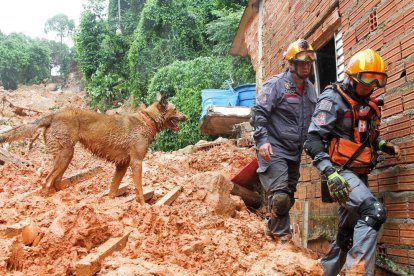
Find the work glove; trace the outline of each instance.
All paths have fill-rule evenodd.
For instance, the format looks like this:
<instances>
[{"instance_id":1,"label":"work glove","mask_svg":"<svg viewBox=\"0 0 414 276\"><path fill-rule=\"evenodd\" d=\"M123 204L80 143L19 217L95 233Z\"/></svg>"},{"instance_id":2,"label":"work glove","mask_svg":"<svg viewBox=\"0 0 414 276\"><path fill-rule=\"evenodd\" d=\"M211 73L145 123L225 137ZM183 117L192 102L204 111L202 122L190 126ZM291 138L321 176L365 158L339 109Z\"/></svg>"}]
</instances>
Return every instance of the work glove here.
<instances>
[{"instance_id":1,"label":"work glove","mask_svg":"<svg viewBox=\"0 0 414 276\"><path fill-rule=\"evenodd\" d=\"M329 192L333 200L338 202L341 203L345 203L349 198L349 194L352 190L352 189L349 184L338 172L334 167L328 167L330 168L326 169L323 173L325 177Z\"/></svg>"},{"instance_id":2,"label":"work glove","mask_svg":"<svg viewBox=\"0 0 414 276\"><path fill-rule=\"evenodd\" d=\"M399 160L401 156L400 148L392 143L388 142L387 142L381 147L381 151L388 154L393 155L395 156L397 160Z\"/></svg>"}]
</instances>

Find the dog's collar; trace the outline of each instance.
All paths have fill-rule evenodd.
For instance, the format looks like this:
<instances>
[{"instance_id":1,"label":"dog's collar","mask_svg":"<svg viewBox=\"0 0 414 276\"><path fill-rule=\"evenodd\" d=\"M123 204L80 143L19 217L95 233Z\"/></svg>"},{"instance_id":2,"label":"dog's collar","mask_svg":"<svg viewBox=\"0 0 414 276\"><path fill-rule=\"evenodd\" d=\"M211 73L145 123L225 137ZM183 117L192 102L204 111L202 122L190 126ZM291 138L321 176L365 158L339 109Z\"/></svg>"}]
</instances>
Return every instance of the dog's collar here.
<instances>
[{"instance_id":1,"label":"dog's collar","mask_svg":"<svg viewBox=\"0 0 414 276\"><path fill-rule=\"evenodd\" d=\"M144 112L140 111L139 112L140 114L149 127L153 133L155 135L158 131L158 130L151 120Z\"/></svg>"}]
</instances>

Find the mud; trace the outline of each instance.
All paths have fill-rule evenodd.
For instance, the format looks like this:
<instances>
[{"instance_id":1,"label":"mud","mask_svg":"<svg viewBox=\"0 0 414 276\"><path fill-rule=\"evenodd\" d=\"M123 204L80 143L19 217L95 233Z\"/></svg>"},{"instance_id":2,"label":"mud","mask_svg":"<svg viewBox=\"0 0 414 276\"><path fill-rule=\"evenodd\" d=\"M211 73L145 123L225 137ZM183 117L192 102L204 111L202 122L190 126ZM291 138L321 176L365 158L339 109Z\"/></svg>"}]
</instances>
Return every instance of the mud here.
<instances>
[{"instance_id":1,"label":"mud","mask_svg":"<svg viewBox=\"0 0 414 276\"><path fill-rule=\"evenodd\" d=\"M28 141L2 147L19 161L5 163L0 169L0 267L0 275L57 275L74 274L76 263L111 237L121 236L126 230L132 230L125 248L112 254L103 261L98 275L322 275L322 270L318 263L316 253L293 244L281 245L265 237L261 219L247 210L240 198L230 195L231 185L229 178L248 163L254 155L254 149L236 147L233 141L220 138L213 147L190 147L171 153L149 152L143 164L143 187L154 189L154 196L144 208L134 201L125 202L125 198L135 193L129 173L125 176L124 183L131 183L125 195L113 199L100 195L109 189L114 166L95 157L80 147L76 147L74 158L65 174L64 179L97 166L103 167L103 172L90 179L47 197L34 193L41 185L52 164L50 158L46 153L44 144L40 138L34 143L31 152L27 151ZM48 91L44 86L21 87L11 94L0 90L0 97L5 96L15 104L47 112L67 106L83 107L82 93ZM24 246L21 233L10 238L9 226L27 220L31 220L39 234L38 245ZM37 118L44 114L28 112L29 116L17 116L6 104L0 111L0 131ZM183 187L183 191L171 206L154 206L157 200L177 186Z\"/></svg>"}]
</instances>

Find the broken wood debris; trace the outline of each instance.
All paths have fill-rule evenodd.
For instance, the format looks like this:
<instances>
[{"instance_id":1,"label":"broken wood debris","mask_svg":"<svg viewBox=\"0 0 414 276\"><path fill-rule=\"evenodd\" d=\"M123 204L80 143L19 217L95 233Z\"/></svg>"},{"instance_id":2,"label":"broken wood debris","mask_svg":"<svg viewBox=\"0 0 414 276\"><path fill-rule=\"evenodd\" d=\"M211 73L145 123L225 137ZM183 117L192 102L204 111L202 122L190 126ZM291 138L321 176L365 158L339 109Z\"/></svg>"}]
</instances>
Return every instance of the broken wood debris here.
<instances>
[{"instance_id":1,"label":"broken wood debris","mask_svg":"<svg viewBox=\"0 0 414 276\"><path fill-rule=\"evenodd\" d=\"M156 206L169 205L171 205L179 195L181 193L182 189L182 187L175 187L175 188L165 195L159 200L155 203Z\"/></svg>"},{"instance_id":2,"label":"broken wood debris","mask_svg":"<svg viewBox=\"0 0 414 276\"><path fill-rule=\"evenodd\" d=\"M59 191L75 185L79 183L87 180L102 172L103 171L102 167L98 166L88 171L81 173L78 174L63 180L59 183L55 187L57 191Z\"/></svg>"},{"instance_id":3,"label":"broken wood debris","mask_svg":"<svg viewBox=\"0 0 414 276\"><path fill-rule=\"evenodd\" d=\"M128 230L123 236L115 238L111 238L97 248L96 252L89 254L79 261L76 266L76 276L89 276L93 275L100 270L102 261L108 256L112 254L113 252L122 250L126 245L129 236L132 230Z\"/></svg>"},{"instance_id":4,"label":"broken wood debris","mask_svg":"<svg viewBox=\"0 0 414 276\"><path fill-rule=\"evenodd\" d=\"M121 183L121 184L118 189L116 194L116 198L117 197L121 196L125 194L129 185L129 183ZM107 196L109 194L109 190L108 189L102 193L101 196L102 197Z\"/></svg>"},{"instance_id":5,"label":"broken wood debris","mask_svg":"<svg viewBox=\"0 0 414 276\"><path fill-rule=\"evenodd\" d=\"M145 201L149 201L153 196L154 194L154 190L144 188L143 194L144 198ZM124 199L123 199L122 203L126 203L132 201L136 199L136 195L135 194L131 194L133 195L128 196Z\"/></svg>"}]
</instances>

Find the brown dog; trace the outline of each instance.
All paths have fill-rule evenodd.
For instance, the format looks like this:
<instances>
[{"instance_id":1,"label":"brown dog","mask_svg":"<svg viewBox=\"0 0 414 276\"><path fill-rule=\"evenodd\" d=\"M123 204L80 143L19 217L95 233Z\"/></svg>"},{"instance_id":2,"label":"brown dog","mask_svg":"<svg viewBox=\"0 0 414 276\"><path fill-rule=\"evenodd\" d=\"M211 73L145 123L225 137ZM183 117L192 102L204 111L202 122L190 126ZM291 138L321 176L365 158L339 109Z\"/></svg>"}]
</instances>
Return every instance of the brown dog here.
<instances>
[{"instance_id":1,"label":"brown dog","mask_svg":"<svg viewBox=\"0 0 414 276\"><path fill-rule=\"evenodd\" d=\"M158 93L157 101L147 108L134 114L106 115L87 110L68 108L44 117L30 124L23 125L12 129L0 135L0 143L10 142L27 138L38 138L37 129L44 129L44 137L47 148L54 156L54 167L45 180L44 186L49 190L54 190L57 183L61 182L62 177L73 157L75 144L79 142L94 154L116 165L116 170L110 188L109 196L114 198L121 181L130 165L132 169L132 177L136 187L137 201L143 205L144 201L142 185L142 162L155 135L164 128L169 128L175 131L179 130L178 121L183 121L187 119L185 115L178 111L176 107Z\"/></svg>"}]
</instances>

